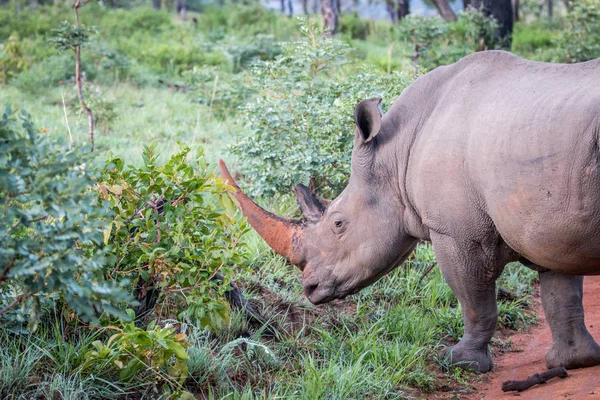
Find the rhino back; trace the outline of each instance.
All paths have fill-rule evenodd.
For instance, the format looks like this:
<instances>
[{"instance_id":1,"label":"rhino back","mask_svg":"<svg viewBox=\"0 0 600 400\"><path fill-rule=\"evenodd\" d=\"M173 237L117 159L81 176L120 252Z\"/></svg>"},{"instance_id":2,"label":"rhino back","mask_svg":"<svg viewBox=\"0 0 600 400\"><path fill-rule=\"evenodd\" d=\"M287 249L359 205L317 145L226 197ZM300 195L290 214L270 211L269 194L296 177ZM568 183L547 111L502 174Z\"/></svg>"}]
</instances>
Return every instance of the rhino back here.
<instances>
[{"instance_id":1,"label":"rhino back","mask_svg":"<svg viewBox=\"0 0 600 400\"><path fill-rule=\"evenodd\" d=\"M518 254L541 266L570 273L600 274L600 149L598 143L600 128L600 60L571 65L530 62L504 52L487 52L468 57L460 62L433 72L429 84L437 88L429 100L427 115L421 117L408 162L407 189L415 208L428 228L439 232L467 238L476 242L502 241Z\"/></svg>"}]
</instances>

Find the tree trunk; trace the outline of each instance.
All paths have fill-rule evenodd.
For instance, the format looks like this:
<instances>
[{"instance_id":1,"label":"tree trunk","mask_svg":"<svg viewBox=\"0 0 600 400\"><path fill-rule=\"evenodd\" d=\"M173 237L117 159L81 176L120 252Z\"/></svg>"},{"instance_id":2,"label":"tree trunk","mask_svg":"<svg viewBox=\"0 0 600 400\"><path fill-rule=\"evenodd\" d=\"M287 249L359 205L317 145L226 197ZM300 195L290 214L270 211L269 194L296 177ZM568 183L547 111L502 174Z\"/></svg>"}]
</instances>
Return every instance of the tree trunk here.
<instances>
[{"instance_id":1,"label":"tree trunk","mask_svg":"<svg viewBox=\"0 0 600 400\"><path fill-rule=\"evenodd\" d=\"M547 5L548 9L548 17L549 21L551 21L553 17L553 0L546 0Z\"/></svg>"},{"instance_id":2,"label":"tree trunk","mask_svg":"<svg viewBox=\"0 0 600 400\"><path fill-rule=\"evenodd\" d=\"M397 21L399 22L406 16L410 13L409 0L398 0L397 17Z\"/></svg>"},{"instance_id":3,"label":"tree trunk","mask_svg":"<svg viewBox=\"0 0 600 400\"><path fill-rule=\"evenodd\" d=\"M306 15L310 14L309 13L308 6L308 0L302 0L303 13Z\"/></svg>"},{"instance_id":4,"label":"tree trunk","mask_svg":"<svg viewBox=\"0 0 600 400\"><path fill-rule=\"evenodd\" d=\"M285 0L280 0L280 7L282 15L284 12L285 14Z\"/></svg>"},{"instance_id":5,"label":"tree trunk","mask_svg":"<svg viewBox=\"0 0 600 400\"><path fill-rule=\"evenodd\" d=\"M154 9L159 10L161 7L161 0L152 0L152 4Z\"/></svg>"},{"instance_id":6,"label":"tree trunk","mask_svg":"<svg viewBox=\"0 0 600 400\"><path fill-rule=\"evenodd\" d=\"M325 27L329 30L329 34L332 36L336 35L338 27L338 15L337 4L336 0L321 0L321 10Z\"/></svg>"},{"instance_id":7,"label":"tree trunk","mask_svg":"<svg viewBox=\"0 0 600 400\"><path fill-rule=\"evenodd\" d=\"M187 0L176 0L176 4L175 2L177 12L184 21L186 19L187 5Z\"/></svg>"},{"instance_id":8,"label":"tree trunk","mask_svg":"<svg viewBox=\"0 0 600 400\"><path fill-rule=\"evenodd\" d=\"M444 20L449 21L456 21L457 19L456 15L449 5L448 0L433 0L433 1L441 16Z\"/></svg>"},{"instance_id":9,"label":"tree trunk","mask_svg":"<svg viewBox=\"0 0 600 400\"><path fill-rule=\"evenodd\" d=\"M397 21L397 14L395 5L393 1L394 0L386 0L386 9L388 12L390 16L390 19L392 23L396 23Z\"/></svg>"},{"instance_id":10,"label":"tree trunk","mask_svg":"<svg viewBox=\"0 0 600 400\"><path fill-rule=\"evenodd\" d=\"M464 10L466 10L470 7L472 6L472 0L463 0L463 6Z\"/></svg>"},{"instance_id":11,"label":"tree trunk","mask_svg":"<svg viewBox=\"0 0 600 400\"><path fill-rule=\"evenodd\" d=\"M500 39L500 44L503 49L510 50L512 38L513 26L513 15L512 0L473 0L472 3L473 7L482 11L485 16L493 16L498 22L500 26L498 30L498 35Z\"/></svg>"},{"instance_id":12,"label":"tree trunk","mask_svg":"<svg viewBox=\"0 0 600 400\"><path fill-rule=\"evenodd\" d=\"M514 21L518 21L520 20L519 11L519 1L521 0L512 0L513 14L513 19Z\"/></svg>"},{"instance_id":13,"label":"tree trunk","mask_svg":"<svg viewBox=\"0 0 600 400\"><path fill-rule=\"evenodd\" d=\"M288 8L289 16L292 17L293 15L293 0L288 0Z\"/></svg>"}]
</instances>

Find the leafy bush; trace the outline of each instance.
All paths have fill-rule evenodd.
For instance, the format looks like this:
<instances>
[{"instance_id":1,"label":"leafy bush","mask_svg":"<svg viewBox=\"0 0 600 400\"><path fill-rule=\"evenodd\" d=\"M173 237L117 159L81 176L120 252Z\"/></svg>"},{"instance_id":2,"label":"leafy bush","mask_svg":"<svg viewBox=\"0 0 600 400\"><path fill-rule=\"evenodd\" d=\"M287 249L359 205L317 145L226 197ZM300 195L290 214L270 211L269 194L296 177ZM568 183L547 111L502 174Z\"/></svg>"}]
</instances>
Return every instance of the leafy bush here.
<instances>
[{"instance_id":1,"label":"leafy bush","mask_svg":"<svg viewBox=\"0 0 600 400\"><path fill-rule=\"evenodd\" d=\"M560 60L572 63L590 60L600 57L600 5L597 0L583 0L574 2L572 10L566 15L566 26L557 42L557 46Z\"/></svg>"},{"instance_id":2,"label":"leafy bush","mask_svg":"<svg viewBox=\"0 0 600 400\"><path fill-rule=\"evenodd\" d=\"M167 12L155 10L149 7L143 7L133 10L121 9L106 13L96 20L99 26L101 26L103 31L115 36L124 39L138 32L142 32L148 35L156 35L171 30L175 28L171 15ZM93 15L98 7L94 7L92 10L85 10L81 14Z\"/></svg>"},{"instance_id":3,"label":"leafy bush","mask_svg":"<svg viewBox=\"0 0 600 400\"><path fill-rule=\"evenodd\" d=\"M339 32L343 35L347 35L351 39L361 39L365 41L371 30L371 21L364 19L360 18L356 12L352 14L344 14L340 16L339 21Z\"/></svg>"},{"instance_id":4,"label":"leafy bush","mask_svg":"<svg viewBox=\"0 0 600 400\"><path fill-rule=\"evenodd\" d=\"M74 57L70 54L59 54L50 57L43 62L35 63L29 68L16 75L9 83L28 93L37 93L41 90L58 85L74 77L75 65Z\"/></svg>"},{"instance_id":5,"label":"leafy bush","mask_svg":"<svg viewBox=\"0 0 600 400\"><path fill-rule=\"evenodd\" d=\"M39 307L39 299L35 294L59 293L75 312L88 319L95 320L98 312L104 310L119 314L112 304L127 299L125 292L113 283L106 282L103 277L104 253L97 248L102 242L102 221L108 213L90 187L94 185L96 177L90 166L91 159L81 151L72 150L63 145L62 141L54 142L44 137L39 137L28 115L23 112L20 117L20 126L8 107L0 122L0 244L0 298L5 307L13 307L28 299L27 305L35 312Z\"/></svg>"},{"instance_id":6,"label":"leafy bush","mask_svg":"<svg viewBox=\"0 0 600 400\"><path fill-rule=\"evenodd\" d=\"M158 383L166 378L167 383L180 384L188 377L187 361L189 357L184 348L189 346L185 334L176 334L173 328L161 327L151 322L145 330L135 326L133 322L125 323L123 330L113 326L109 328L119 331L111 336L105 344L101 340L93 341L93 349L87 352L83 370L94 369L99 363L111 367L101 369L98 373L109 374L111 368L117 371L119 380L129 382L135 379L143 382L154 381Z\"/></svg>"},{"instance_id":7,"label":"leafy bush","mask_svg":"<svg viewBox=\"0 0 600 400\"><path fill-rule=\"evenodd\" d=\"M6 83L11 78L26 68L28 61L23 53L23 49L18 35L15 34L10 36L5 44L0 44L0 83Z\"/></svg>"},{"instance_id":8,"label":"leafy bush","mask_svg":"<svg viewBox=\"0 0 600 400\"><path fill-rule=\"evenodd\" d=\"M56 27L56 21L64 19L66 15L72 15L72 8L66 5L66 3L51 7L43 6L34 11L26 8L20 12L5 6L0 7L0 40L3 40L16 33L21 37L46 36L50 31Z\"/></svg>"},{"instance_id":9,"label":"leafy bush","mask_svg":"<svg viewBox=\"0 0 600 400\"><path fill-rule=\"evenodd\" d=\"M431 69L436 60L429 57L429 48L438 41L441 36L444 35L448 28L448 24L444 22L438 17L422 17L410 15L402 19L399 28L400 31L407 39L411 44L413 52L411 56L413 64L415 79L419 72L419 65L423 63L426 69Z\"/></svg>"},{"instance_id":10,"label":"leafy bush","mask_svg":"<svg viewBox=\"0 0 600 400\"><path fill-rule=\"evenodd\" d=\"M231 115L237 109L245 104L252 94L252 90L245 85L243 81L243 77L239 74L229 74L221 71L216 67L203 66L205 67L195 67L184 74L184 78L190 88L190 97L196 102L204 106L208 107L217 118L225 118Z\"/></svg>"},{"instance_id":11,"label":"leafy bush","mask_svg":"<svg viewBox=\"0 0 600 400\"><path fill-rule=\"evenodd\" d=\"M102 39L95 37L90 42L86 49L85 56L90 59L94 66L94 75L97 81L99 80L105 83L111 83L118 82L121 77L125 77L129 71L130 64L130 60Z\"/></svg>"},{"instance_id":12,"label":"leafy bush","mask_svg":"<svg viewBox=\"0 0 600 400\"><path fill-rule=\"evenodd\" d=\"M109 202L116 218L105 227L104 240L107 251L112 255L111 276L116 277L128 277L135 283L135 295L150 312L157 301L161 304L161 313L199 322L203 326L215 327L228 320L228 306L223 296L234 268L242 264L245 250L241 237L247 230L244 222L235 220L233 204L226 193L226 185L209 170L201 153L193 163L187 160L190 149L184 146L163 165L159 165L154 146L144 148L142 167L124 166L123 161L117 158L110 161L104 180L99 186L100 195Z\"/></svg>"},{"instance_id":13,"label":"leafy bush","mask_svg":"<svg viewBox=\"0 0 600 400\"><path fill-rule=\"evenodd\" d=\"M352 143L353 107L359 100L379 94L388 100L394 99L407 84L406 80L397 74L385 75L375 75L364 70L348 75L343 74L343 65L349 61L347 57L348 45L327 37L316 21L307 21L302 22L301 30L304 40L283 45L283 54L272 61L261 62L250 70L250 87L258 94L245 108L241 117L244 131L232 148L232 152L237 155L244 166L244 171L253 183L253 194L272 195L276 192L287 191L293 183L313 184L326 193L332 194L341 190L347 181Z\"/></svg>"},{"instance_id":14,"label":"leafy bush","mask_svg":"<svg viewBox=\"0 0 600 400\"><path fill-rule=\"evenodd\" d=\"M497 36L498 28L498 23L494 18L486 16L479 11L473 9L469 9L460 13L459 12L457 21L452 23L444 22L448 25L443 34L439 35L436 39L436 43L432 44L423 58L423 65L428 71L440 65L445 65L453 63L467 55L477 51L497 49L501 46Z\"/></svg>"},{"instance_id":15,"label":"leafy bush","mask_svg":"<svg viewBox=\"0 0 600 400\"><path fill-rule=\"evenodd\" d=\"M537 22L533 22L528 24L522 23L516 23L514 31L511 51L522 54L532 54L539 51L553 49L555 45L556 33L556 27L547 23Z\"/></svg>"}]
</instances>

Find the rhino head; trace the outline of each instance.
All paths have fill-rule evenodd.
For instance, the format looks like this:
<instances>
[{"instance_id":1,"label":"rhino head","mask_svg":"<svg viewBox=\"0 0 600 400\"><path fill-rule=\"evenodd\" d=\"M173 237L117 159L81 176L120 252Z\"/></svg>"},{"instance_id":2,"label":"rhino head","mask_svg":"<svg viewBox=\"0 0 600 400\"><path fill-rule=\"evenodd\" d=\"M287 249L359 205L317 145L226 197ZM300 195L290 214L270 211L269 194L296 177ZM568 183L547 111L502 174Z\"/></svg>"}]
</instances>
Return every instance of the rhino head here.
<instances>
[{"instance_id":1,"label":"rhino head","mask_svg":"<svg viewBox=\"0 0 600 400\"><path fill-rule=\"evenodd\" d=\"M306 220L291 220L279 217L263 209L251 200L240 190L222 161L220 162L221 174L234 189L232 193L250 224L272 249L301 269L305 296L314 304L319 304L350 295L371 284L396 267L411 253L417 243L416 239L408 235L402 222L404 209L398 178L399 166L392 152L385 154L391 147L386 145L392 132L386 132L380 105L380 98L361 101L355 108L356 133L351 163L351 172L348 185L336 199L329 201L318 196L302 185L296 186L294 191Z\"/></svg>"}]
</instances>

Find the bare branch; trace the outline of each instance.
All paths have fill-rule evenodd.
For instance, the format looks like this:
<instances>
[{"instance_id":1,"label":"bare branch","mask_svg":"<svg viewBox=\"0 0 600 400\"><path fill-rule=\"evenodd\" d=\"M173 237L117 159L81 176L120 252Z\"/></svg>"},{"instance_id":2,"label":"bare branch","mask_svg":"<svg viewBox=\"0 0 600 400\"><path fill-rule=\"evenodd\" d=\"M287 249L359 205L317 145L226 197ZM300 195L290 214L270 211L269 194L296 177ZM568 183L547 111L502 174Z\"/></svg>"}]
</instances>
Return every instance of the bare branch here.
<instances>
[{"instance_id":1,"label":"bare branch","mask_svg":"<svg viewBox=\"0 0 600 400\"><path fill-rule=\"evenodd\" d=\"M27 292L26 292L22 294L18 296L17 296L13 302L2 309L0 309L0 315L2 315L9 311L16 306L20 304L20 303L31 295L31 293Z\"/></svg>"}]
</instances>

